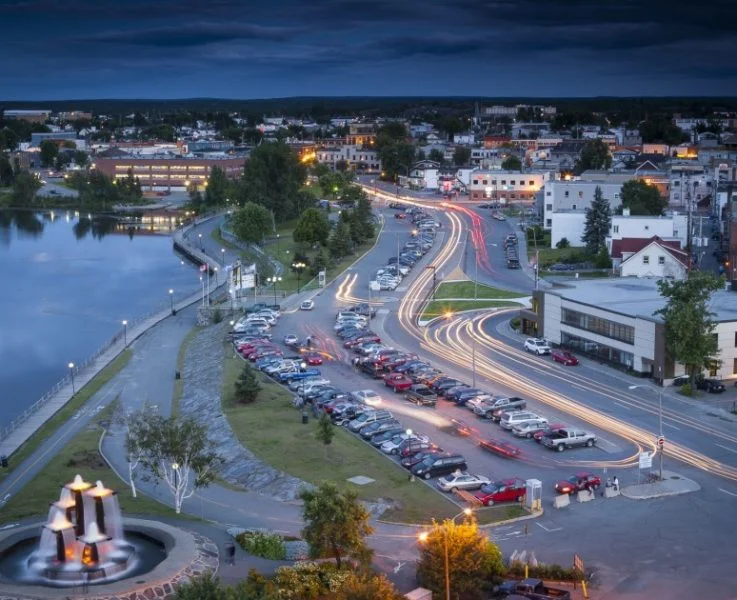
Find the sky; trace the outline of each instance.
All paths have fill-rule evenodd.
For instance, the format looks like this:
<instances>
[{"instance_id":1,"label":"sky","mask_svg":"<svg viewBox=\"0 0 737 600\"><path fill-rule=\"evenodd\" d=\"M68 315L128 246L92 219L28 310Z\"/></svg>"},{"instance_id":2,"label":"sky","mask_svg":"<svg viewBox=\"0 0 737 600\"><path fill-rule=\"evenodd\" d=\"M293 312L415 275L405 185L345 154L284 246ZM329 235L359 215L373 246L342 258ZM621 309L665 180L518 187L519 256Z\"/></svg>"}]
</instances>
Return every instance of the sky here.
<instances>
[{"instance_id":1,"label":"sky","mask_svg":"<svg viewBox=\"0 0 737 600\"><path fill-rule=\"evenodd\" d=\"M713 95L737 95L737 0L520 0L0 0L0 100L217 97L250 99L295 96L462 96L525 97Z\"/></svg>"}]
</instances>

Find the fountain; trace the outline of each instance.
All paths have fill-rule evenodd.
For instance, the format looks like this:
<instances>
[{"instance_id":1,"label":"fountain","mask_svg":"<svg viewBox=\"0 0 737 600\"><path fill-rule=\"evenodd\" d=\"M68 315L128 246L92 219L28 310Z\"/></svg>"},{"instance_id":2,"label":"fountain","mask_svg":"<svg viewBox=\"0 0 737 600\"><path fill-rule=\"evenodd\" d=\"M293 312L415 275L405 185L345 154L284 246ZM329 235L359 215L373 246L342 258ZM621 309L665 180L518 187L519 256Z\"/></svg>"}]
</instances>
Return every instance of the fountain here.
<instances>
[{"instance_id":1,"label":"fountain","mask_svg":"<svg viewBox=\"0 0 737 600\"><path fill-rule=\"evenodd\" d=\"M46 580L71 584L93 582L119 576L129 570L135 563L135 554L133 546L127 543L124 535L120 510L116 493L106 487L99 481L94 485L83 480L78 474L71 483L63 486L59 500L51 505L46 523L42 528L41 538L37 549L28 559L29 568Z\"/></svg>"}]
</instances>

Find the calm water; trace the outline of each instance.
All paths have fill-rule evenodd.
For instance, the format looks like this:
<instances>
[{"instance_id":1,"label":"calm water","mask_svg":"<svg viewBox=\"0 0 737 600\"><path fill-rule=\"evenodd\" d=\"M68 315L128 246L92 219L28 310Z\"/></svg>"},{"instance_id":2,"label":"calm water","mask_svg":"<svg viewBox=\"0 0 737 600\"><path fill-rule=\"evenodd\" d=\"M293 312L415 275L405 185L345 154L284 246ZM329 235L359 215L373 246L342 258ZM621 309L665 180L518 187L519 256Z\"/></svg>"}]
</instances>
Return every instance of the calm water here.
<instances>
[{"instance_id":1,"label":"calm water","mask_svg":"<svg viewBox=\"0 0 737 600\"><path fill-rule=\"evenodd\" d=\"M181 260L173 251L170 236L137 232L110 219L88 218L73 212L41 213L0 211L0 259L4 272L0 285L0 387L2 394L0 428L39 398L66 374L68 362L81 363L121 328L121 320L131 321L156 309L168 306L170 288L175 290L174 299L181 298L199 289L199 275L195 267Z\"/></svg>"}]
</instances>

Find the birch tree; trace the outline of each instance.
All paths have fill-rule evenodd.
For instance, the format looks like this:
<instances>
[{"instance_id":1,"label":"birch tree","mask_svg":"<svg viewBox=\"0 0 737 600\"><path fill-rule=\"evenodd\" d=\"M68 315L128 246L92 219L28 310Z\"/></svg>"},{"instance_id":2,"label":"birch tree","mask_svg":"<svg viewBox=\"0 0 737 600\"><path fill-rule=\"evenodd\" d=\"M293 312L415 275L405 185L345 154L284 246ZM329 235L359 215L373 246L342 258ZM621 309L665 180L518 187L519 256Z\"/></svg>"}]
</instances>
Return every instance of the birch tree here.
<instances>
[{"instance_id":1,"label":"birch tree","mask_svg":"<svg viewBox=\"0 0 737 600\"><path fill-rule=\"evenodd\" d=\"M151 433L149 425L151 414L156 410L147 401L141 410L134 412L121 414L116 420L127 429L125 444L126 458L128 465L128 474L132 497L137 498L137 490L134 475L135 470L140 464Z\"/></svg>"}]
</instances>

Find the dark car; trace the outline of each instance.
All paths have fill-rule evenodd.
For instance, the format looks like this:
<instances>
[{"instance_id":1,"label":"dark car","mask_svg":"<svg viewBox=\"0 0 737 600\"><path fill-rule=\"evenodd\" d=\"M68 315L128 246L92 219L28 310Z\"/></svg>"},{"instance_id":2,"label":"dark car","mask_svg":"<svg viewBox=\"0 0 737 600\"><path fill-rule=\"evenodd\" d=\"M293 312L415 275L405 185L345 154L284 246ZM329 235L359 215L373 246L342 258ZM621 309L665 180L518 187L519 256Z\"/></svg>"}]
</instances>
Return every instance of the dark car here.
<instances>
[{"instance_id":1,"label":"dark car","mask_svg":"<svg viewBox=\"0 0 737 600\"><path fill-rule=\"evenodd\" d=\"M491 438L483 439L478 442L480 447L495 454L508 458L518 458L521 454L521 450L512 444L505 441L502 441Z\"/></svg>"},{"instance_id":2,"label":"dark car","mask_svg":"<svg viewBox=\"0 0 737 600\"><path fill-rule=\"evenodd\" d=\"M575 366L579 364L578 360L573 354L568 351L559 349L553 349L551 355L553 361L560 363L566 366Z\"/></svg>"},{"instance_id":3,"label":"dark car","mask_svg":"<svg viewBox=\"0 0 737 600\"><path fill-rule=\"evenodd\" d=\"M723 383L717 379L697 378L696 381L696 385L697 389L704 391L708 393L717 394L723 393L726 389Z\"/></svg>"},{"instance_id":4,"label":"dark car","mask_svg":"<svg viewBox=\"0 0 737 600\"><path fill-rule=\"evenodd\" d=\"M374 435L393 429L400 427L402 425L395 419L391 419L391 418L371 423L360 429L360 436L367 440L371 439Z\"/></svg>"},{"instance_id":5,"label":"dark car","mask_svg":"<svg viewBox=\"0 0 737 600\"><path fill-rule=\"evenodd\" d=\"M403 433L407 430L400 426L395 426L372 436L369 440L373 446L378 447L382 445L386 441L392 439L395 435Z\"/></svg>"},{"instance_id":6,"label":"dark car","mask_svg":"<svg viewBox=\"0 0 737 600\"><path fill-rule=\"evenodd\" d=\"M404 456L401 460L402 467L409 469L427 458L431 456L437 456L443 454L442 450L438 448L430 448Z\"/></svg>"},{"instance_id":7,"label":"dark car","mask_svg":"<svg viewBox=\"0 0 737 600\"><path fill-rule=\"evenodd\" d=\"M421 452L427 452L433 450L442 451L439 447L428 439L413 436L402 441L397 448L397 453L400 457L405 458Z\"/></svg>"},{"instance_id":8,"label":"dark car","mask_svg":"<svg viewBox=\"0 0 737 600\"><path fill-rule=\"evenodd\" d=\"M431 456L426 458L421 462L412 467L411 471L413 475L427 479L441 476L449 474L459 470L463 471L467 470L466 460L462 455L456 454L447 456Z\"/></svg>"},{"instance_id":9,"label":"dark car","mask_svg":"<svg viewBox=\"0 0 737 600\"><path fill-rule=\"evenodd\" d=\"M458 385L450 388L444 391L443 395L446 400L454 402L457 402L457 400L463 393L472 389L474 389L469 386L465 385Z\"/></svg>"},{"instance_id":10,"label":"dark car","mask_svg":"<svg viewBox=\"0 0 737 600\"><path fill-rule=\"evenodd\" d=\"M463 382L456 379L445 377L446 378L441 378L432 384L428 384L435 392L441 395L447 390L453 387L464 385Z\"/></svg>"}]
</instances>

